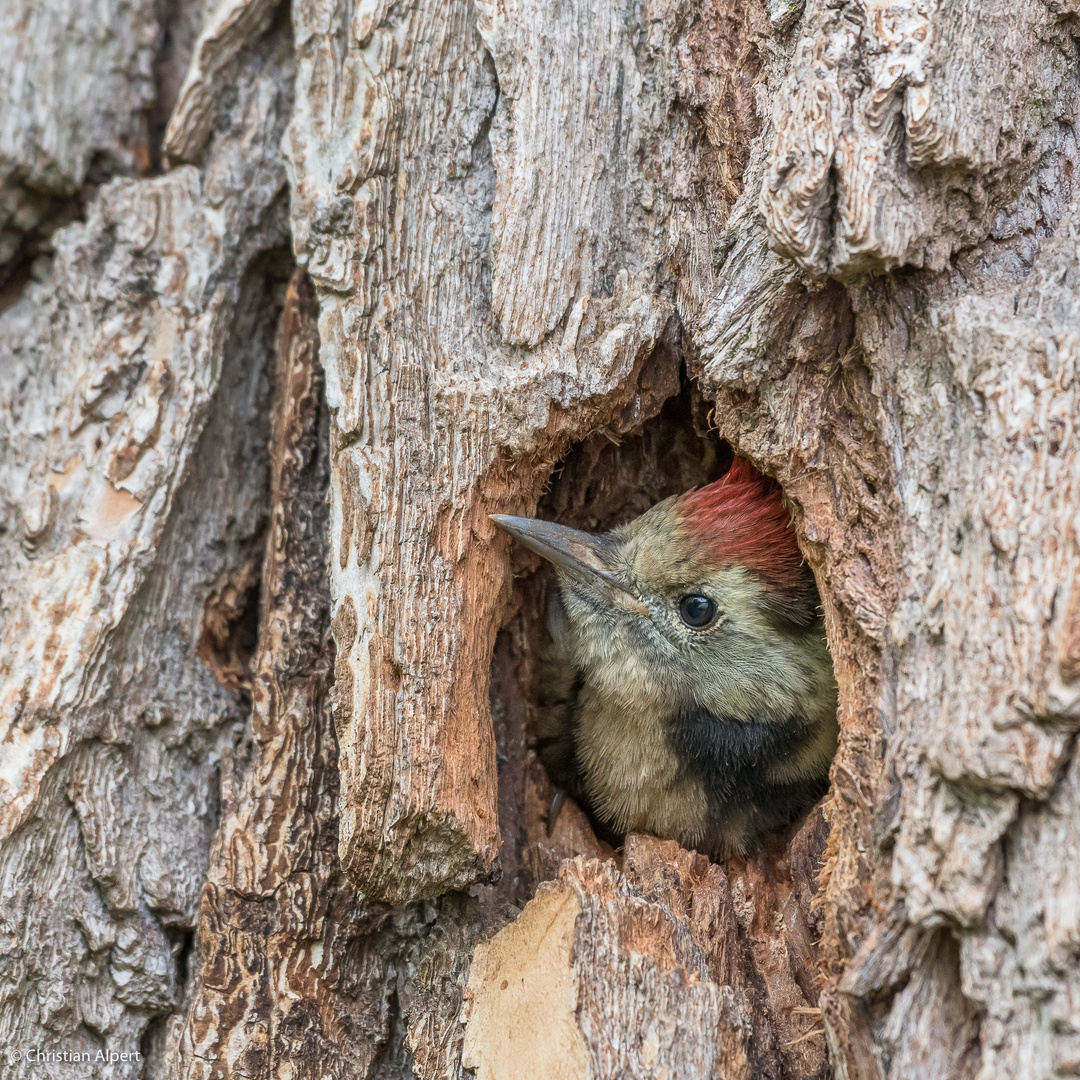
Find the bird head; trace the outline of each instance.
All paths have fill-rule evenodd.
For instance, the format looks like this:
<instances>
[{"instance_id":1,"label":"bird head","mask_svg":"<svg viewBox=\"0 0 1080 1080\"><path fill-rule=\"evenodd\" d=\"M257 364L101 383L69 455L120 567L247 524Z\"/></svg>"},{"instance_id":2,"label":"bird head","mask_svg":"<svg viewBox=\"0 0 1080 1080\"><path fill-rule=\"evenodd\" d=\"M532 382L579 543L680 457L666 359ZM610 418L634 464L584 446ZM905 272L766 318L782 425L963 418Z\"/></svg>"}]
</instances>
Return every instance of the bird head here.
<instances>
[{"instance_id":1,"label":"bird head","mask_svg":"<svg viewBox=\"0 0 1080 1080\"><path fill-rule=\"evenodd\" d=\"M750 463L737 457L729 471L713 484L664 500L631 522L598 536L548 521L493 514L500 526L554 565L559 581L571 653L590 681L630 708L651 701L703 706L719 717L766 720L835 709L835 688L813 575L801 555L779 485L759 473Z\"/></svg>"}]
</instances>

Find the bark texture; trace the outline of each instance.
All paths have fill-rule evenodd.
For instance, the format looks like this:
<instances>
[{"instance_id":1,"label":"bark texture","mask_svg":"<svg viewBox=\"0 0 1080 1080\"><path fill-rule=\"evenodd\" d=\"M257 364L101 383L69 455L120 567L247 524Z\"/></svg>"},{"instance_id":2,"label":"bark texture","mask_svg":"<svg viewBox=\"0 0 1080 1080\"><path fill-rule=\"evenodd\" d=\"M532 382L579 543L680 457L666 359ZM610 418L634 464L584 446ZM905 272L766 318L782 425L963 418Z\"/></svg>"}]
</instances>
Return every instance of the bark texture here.
<instances>
[{"instance_id":1,"label":"bark texture","mask_svg":"<svg viewBox=\"0 0 1080 1080\"><path fill-rule=\"evenodd\" d=\"M304 1056L313 1075L337 1074L364 1065L362 1047L354 1056L339 1035L371 1005L364 997L351 1001L339 972L351 966L350 949L374 923L342 878L336 854L336 748L329 727L330 656L325 638L329 628L329 604L323 579L326 556L326 427L313 291L307 278L297 271L290 284L281 318L273 377L275 390L269 446L271 515L262 567L258 646L252 674L251 734L233 759L223 790L222 813L199 906L199 931L194 945L202 968L183 1023L169 1032L170 1072L180 1076L279 1075L279 1063Z\"/></svg>"},{"instance_id":2,"label":"bark texture","mask_svg":"<svg viewBox=\"0 0 1080 1080\"><path fill-rule=\"evenodd\" d=\"M285 241L284 173L276 146L290 111L292 48L282 35L260 41L225 107L201 167L184 166L152 179L115 178L90 199L85 220L55 234L52 270L0 315L0 398L5 419L0 435L0 489L3 493L3 623L0 647L0 829L0 902L5 941L0 997L0 1040L6 1048L129 1053L156 1047L153 1022L178 1007L219 803L219 770L246 723L251 642L245 640L247 610L256 602L267 477L267 375L279 290L273 256ZM140 1062L96 1063L72 1063L72 1075L139 1076ZM86 64L105 73L112 62L106 52ZM99 98L85 106L107 109L120 103ZM22 74L5 66L5 80Z\"/></svg>"},{"instance_id":3,"label":"bark texture","mask_svg":"<svg viewBox=\"0 0 1080 1080\"><path fill-rule=\"evenodd\" d=\"M363 0L165 0L98 5L0 0L0 721L0 1075L100 1077L680 1077L1031 1080L1080 1073L1080 765L1080 453L1077 449L1080 203L1074 192L1078 9L1063 0L558 0ZM733 448L782 481L820 587L840 691L841 741L826 802L747 861L717 863L646 836L611 850L571 805L548 836L549 783L530 748L532 683L549 583L534 557L510 550L488 513L535 513L602 530L722 471ZM86 1056L56 1066L14 1057L31 1049Z\"/></svg>"}]
</instances>

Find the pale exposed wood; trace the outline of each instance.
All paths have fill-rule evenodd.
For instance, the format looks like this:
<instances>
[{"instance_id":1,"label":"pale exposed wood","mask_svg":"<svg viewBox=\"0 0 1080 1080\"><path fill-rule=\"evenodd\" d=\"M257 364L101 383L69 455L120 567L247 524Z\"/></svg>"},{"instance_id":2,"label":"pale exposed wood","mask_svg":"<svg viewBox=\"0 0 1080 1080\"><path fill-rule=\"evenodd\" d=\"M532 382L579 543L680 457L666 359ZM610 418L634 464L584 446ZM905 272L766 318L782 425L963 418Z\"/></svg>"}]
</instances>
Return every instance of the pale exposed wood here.
<instances>
[{"instance_id":1,"label":"pale exposed wood","mask_svg":"<svg viewBox=\"0 0 1080 1080\"><path fill-rule=\"evenodd\" d=\"M557 883L543 886L516 921L477 949L466 994L466 1029L463 1062L485 1080L502 1080L524 1075L680 1077L818 1076L824 1064L824 1034L817 1014L814 963L803 968L793 953L813 953L805 922L808 912L794 892L773 889L764 868L777 869L770 859L727 873L704 858L680 850L676 844L633 835L627 841L622 873L610 862L576 860L562 864ZM797 975L808 989L809 1000L794 980Z\"/></svg>"},{"instance_id":2,"label":"pale exposed wood","mask_svg":"<svg viewBox=\"0 0 1080 1080\"><path fill-rule=\"evenodd\" d=\"M576 1019L579 1000L574 968L575 931L582 909L573 881L586 867L567 863L566 877L556 886L541 890L512 924L501 931L491 942L478 945L471 964L466 994L468 1020L462 1052L462 1066L475 1070L478 1080L504 1080L525 1075L561 1076L569 1080L584 1080L587 1074L587 1044Z\"/></svg>"}]
</instances>

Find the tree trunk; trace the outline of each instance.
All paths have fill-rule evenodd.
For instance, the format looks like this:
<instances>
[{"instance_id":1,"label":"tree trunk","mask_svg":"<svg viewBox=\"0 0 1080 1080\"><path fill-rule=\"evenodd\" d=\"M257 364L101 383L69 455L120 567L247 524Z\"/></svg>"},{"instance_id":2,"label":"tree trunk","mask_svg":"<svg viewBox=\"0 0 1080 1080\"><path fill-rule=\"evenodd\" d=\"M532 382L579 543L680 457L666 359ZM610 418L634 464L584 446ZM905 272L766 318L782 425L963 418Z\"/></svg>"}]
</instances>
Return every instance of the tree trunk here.
<instances>
[{"instance_id":1,"label":"tree trunk","mask_svg":"<svg viewBox=\"0 0 1080 1080\"><path fill-rule=\"evenodd\" d=\"M0 0L0 1043L0 1076L206 1078L825 1077L864 1080L1037 1078L1080 1075L1080 518L1080 194L1073 191L1080 10L1067 0L963 0L875 5L863 0L419 0L415 1L138 0L89 8L72 0ZM733 450L781 480L820 589L840 692L841 739L826 800L747 859L714 861L645 835L611 849L571 804L548 833L551 786L529 743L549 581L535 557L511 550L489 513L532 513L599 530L723 472Z\"/></svg>"}]
</instances>

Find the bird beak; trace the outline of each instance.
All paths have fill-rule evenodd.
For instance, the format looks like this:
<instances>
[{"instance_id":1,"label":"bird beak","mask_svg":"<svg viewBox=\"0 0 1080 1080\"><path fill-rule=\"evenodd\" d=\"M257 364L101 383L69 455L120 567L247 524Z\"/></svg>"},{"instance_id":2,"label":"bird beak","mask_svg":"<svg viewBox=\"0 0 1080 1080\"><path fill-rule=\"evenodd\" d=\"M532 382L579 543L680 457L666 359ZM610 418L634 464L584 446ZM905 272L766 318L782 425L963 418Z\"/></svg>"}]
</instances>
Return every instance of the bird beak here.
<instances>
[{"instance_id":1,"label":"bird beak","mask_svg":"<svg viewBox=\"0 0 1080 1080\"><path fill-rule=\"evenodd\" d=\"M489 518L526 546L548 560L560 570L632 611L644 617L652 617L649 609L618 577L611 568L611 562L617 546L613 540L542 520L493 513Z\"/></svg>"}]
</instances>

